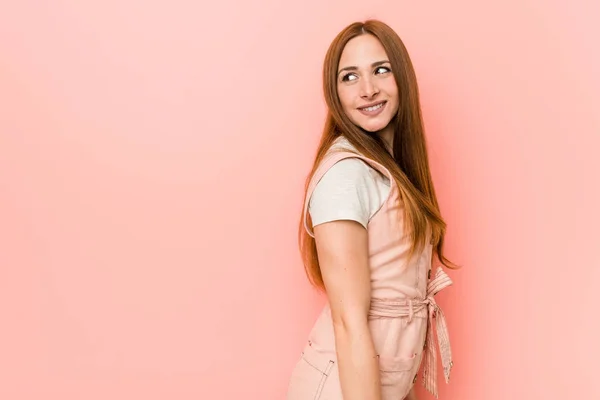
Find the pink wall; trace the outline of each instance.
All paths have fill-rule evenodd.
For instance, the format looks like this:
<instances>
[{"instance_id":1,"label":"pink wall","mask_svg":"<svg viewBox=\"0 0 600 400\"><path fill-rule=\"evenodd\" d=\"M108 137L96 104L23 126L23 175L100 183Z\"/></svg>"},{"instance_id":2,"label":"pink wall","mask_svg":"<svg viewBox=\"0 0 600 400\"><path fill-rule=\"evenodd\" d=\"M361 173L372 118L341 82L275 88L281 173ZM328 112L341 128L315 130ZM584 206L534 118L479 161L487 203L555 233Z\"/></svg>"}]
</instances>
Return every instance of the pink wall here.
<instances>
[{"instance_id":1,"label":"pink wall","mask_svg":"<svg viewBox=\"0 0 600 400\"><path fill-rule=\"evenodd\" d=\"M447 254L465 268L452 274L456 284L439 298L448 316L456 362L450 387L441 382L441 399L597 399L600 352L596 284L600 279L599 190L600 103L598 3L590 1L456 1L452 2L276 1L163 2L134 0L33 2L25 0L0 4L0 370L0 399L257 399L283 399L290 371L323 300L306 284L296 248L296 229L302 185L321 127L324 111L320 88L320 68L325 49L337 31L352 20L378 16L396 28L410 50L420 81L434 176L448 228Z\"/></svg>"}]
</instances>

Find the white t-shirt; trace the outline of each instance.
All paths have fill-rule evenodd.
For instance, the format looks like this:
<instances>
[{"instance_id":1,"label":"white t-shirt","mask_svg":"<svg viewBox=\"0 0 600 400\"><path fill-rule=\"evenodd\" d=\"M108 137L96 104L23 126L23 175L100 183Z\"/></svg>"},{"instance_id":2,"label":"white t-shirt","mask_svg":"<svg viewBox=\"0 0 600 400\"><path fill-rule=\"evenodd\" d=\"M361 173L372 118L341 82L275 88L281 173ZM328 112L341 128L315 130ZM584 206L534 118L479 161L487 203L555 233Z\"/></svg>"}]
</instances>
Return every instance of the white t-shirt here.
<instances>
[{"instance_id":1,"label":"white t-shirt","mask_svg":"<svg viewBox=\"0 0 600 400\"><path fill-rule=\"evenodd\" d=\"M366 228L369 221L372 217L381 207L388 196L390 189L390 183L388 177L384 176L364 161L358 158L348 158L337 162L326 172L316 186L309 202L309 210L314 227L319 224L336 220L353 220L358 222ZM332 147L340 146L347 149L356 150L344 136L337 138Z\"/></svg>"}]
</instances>

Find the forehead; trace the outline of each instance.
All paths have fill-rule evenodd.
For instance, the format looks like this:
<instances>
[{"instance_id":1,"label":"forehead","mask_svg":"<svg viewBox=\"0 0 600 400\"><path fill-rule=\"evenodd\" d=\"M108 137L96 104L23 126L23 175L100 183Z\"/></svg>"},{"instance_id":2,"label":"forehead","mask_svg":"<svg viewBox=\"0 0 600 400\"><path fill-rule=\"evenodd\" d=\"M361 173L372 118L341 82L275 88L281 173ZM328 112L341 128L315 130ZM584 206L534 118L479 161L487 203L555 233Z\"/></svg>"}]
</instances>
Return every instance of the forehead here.
<instances>
[{"instance_id":1,"label":"forehead","mask_svg":"<svg viewBox=\"0 0 600 400\"><path fill-rule=\"evenodd\" d=\"M370 34L363 34L352 39L347 43L341 55L339 66L341 68L349 66L355 66L359 67L363 66L367 66L374 62L387 59L387 55L384 48L376 37Z\"/></svg>"}]
</instances>

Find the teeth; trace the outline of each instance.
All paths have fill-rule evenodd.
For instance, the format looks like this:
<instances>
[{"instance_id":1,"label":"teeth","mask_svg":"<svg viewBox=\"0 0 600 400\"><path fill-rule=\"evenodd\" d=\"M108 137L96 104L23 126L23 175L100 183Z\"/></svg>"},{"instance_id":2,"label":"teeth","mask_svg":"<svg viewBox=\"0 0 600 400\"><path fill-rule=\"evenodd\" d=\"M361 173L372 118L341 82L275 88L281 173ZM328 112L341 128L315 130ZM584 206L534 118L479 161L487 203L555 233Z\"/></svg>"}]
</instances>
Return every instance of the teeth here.
<instances>
[{"instance_id":1,"label":"teeth","mask_svg":"<svg viewBox=\"0 0 600 400\"><path fill-rule=\"evenodd\" d=\"M375 106L364 108L363 109L363 110L368 111L373 111L378 109L382 107L384 103L380 103L380 104Z\"/></svg>"}]
</instances>

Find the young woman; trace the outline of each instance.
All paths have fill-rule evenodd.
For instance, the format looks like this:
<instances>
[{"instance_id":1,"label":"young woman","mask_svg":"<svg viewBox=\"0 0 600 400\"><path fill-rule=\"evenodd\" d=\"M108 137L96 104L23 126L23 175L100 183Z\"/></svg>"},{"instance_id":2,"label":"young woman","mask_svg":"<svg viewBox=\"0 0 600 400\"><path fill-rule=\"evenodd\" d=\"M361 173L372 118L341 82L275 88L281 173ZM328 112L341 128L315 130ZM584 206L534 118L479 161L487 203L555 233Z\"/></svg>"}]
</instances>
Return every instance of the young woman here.
<instances>
[{"instance_id":1,"label":"young woman","mask_svg":"<svg viewBox=\"0 0 600 400\"><path fill-rule=\"evenodd\" d=\"M324 93L328 108L328 115L312 171L307 180L304 207L300 224L299 241L308 278L312 284L326 293L328 302L315 324L290 379L287 400L386 400L417 399L413 389L420 366L424 360L423 384L437 398L436 370L439 345L446 383L453 365L444 316L432 296L452 282L440 266L432 277L431 269L434 258L449 268L458 268L442 255L446 225L441 216L430 173L415 73L407 51L398 35L388 26L379 20L350 24L335 38L326 55L323 72ZM433 325L436 324L437 340L434 340Z\"/></svg>"}]
</instances>

